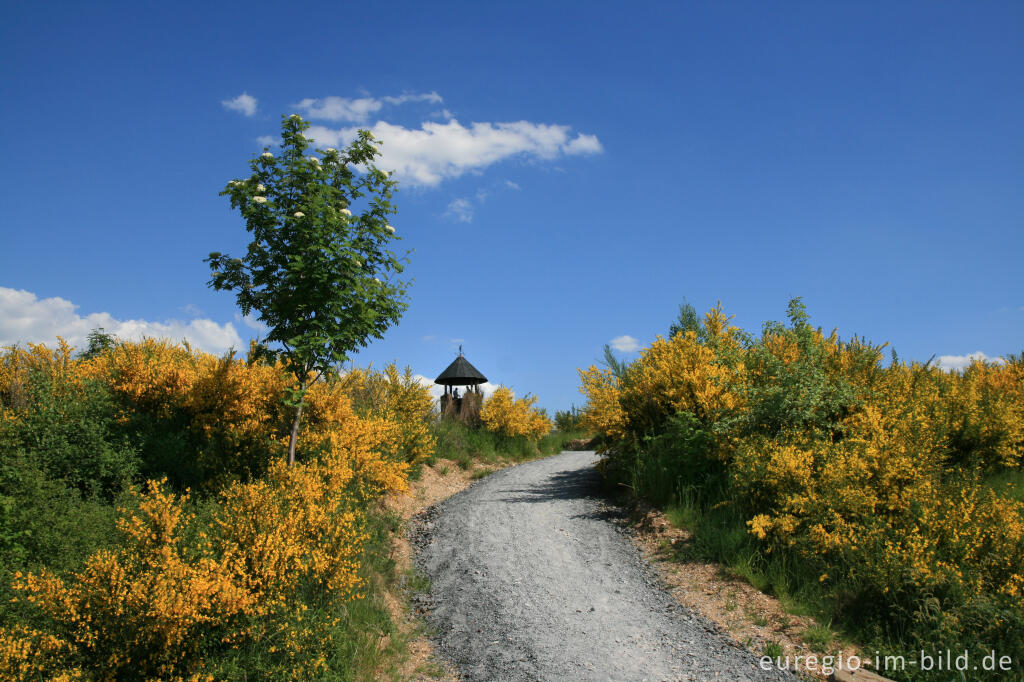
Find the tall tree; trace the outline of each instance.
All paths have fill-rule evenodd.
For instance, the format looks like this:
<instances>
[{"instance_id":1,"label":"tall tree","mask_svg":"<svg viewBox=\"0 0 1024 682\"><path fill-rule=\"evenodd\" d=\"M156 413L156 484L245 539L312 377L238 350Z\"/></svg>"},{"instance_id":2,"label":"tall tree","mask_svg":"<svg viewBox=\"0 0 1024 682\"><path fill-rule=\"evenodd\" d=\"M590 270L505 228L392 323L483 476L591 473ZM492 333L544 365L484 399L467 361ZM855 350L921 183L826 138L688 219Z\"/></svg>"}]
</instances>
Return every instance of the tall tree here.
<instances>
[{"instance_id":1,"label":"tall tree","mask_svg":"<svg viewBox=\"0 0 1024 682\"><path fill-rule=\"evenodd\" d=\"M387 247L398 238L387 217L397 211L391 202L397 183L372 163L380 153L370 132L362 129L344 151L328 148L309 155L311 140L303 134L310 124L297 115L283 117L281 145L277 156L268 149L250 161L251 176L231 181L221 194L229 196L232 207L239 210L253 239L242 259L213 251L206 260L211 267L211 288L234 291L243 316L254 312L268 330L259 348L265 357L280 359L296 379L285 400L294 411L289 444L288 463L294 463L305 397L312 383L336 371L352 352L395 325L407 307L407 282L398 279L408 258L397 256Z\"/></svg>"}]
</instances>

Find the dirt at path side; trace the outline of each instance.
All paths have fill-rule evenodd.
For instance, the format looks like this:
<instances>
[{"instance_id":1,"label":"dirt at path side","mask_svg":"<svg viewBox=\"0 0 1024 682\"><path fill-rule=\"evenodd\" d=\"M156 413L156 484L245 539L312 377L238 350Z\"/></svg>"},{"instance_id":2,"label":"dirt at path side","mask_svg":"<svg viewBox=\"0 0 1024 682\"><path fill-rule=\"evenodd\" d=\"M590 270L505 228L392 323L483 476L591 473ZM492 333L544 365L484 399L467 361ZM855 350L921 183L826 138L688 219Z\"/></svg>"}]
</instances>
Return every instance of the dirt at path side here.
<instances>
[{"instance_id":1,"label":"dirt at path side","mask_svg":"<svg viewBox=\"0 0 1024 682\"><path fill-rule=\"evenodd\" d=\"M422 631L422 624L418 617L410 613L402 595L386 593L388 611L407 640L405 659L400 663L399 678L403 680L423 681L458 682L458 673L449 662L437 656L432 642ZM442 459L436 461L433 466L424 466L420 478L411 482L409 492L387 497L384 502L386 508L399 515L406 526L415 515L465 489L472 484L474 473L480 473L488 467L465 470L452 461ZM409 575L413 566L411 545L405 533L401 532L392 537L391 555L399 575Z\"/></svg>"},{"instance_id":2,"label":"dirt at path side","mask_svg":"<svg viewBox=\"0 0 1024 682\"><path fill-rule=\"evenodd\" d=\"M502 470L430 509L421 518L412 535L417 551L416 564L432 580L431 594L421 601L437 634L438 650L455 663L463 680L760 680L793 679L779 670L762 670L757 658L711 622L674 601L627 537L622 525L611 522L614 511L601 501L593 452L571 452Z\"/></svg>"},{"instance_id":3,"label":"dirt at path side","mask_svg":"<svg viewBox=\"0 0 1024 682\"><path fill-rule=\"evenodd\" d=\"M871 657L853 643L834 637L814 645L806 639L807 630L820 625L812 616L790 614L778 598L764 593L718 564L701 560L679 558L680 552L691 539L689 532L673 526L665 514L640 501L633 500L628 509L634 532L630 537L677 601L707 617L759 655L763 655L769 642L781 647L781 657L785 660L831 657L835 660L848 660L853 656L870 666ZM830 679L829 667L823 664L814 666L804 665L801 670L805 679ZM818 631L831 632L827 627Z\"/></svg>"}]
</instances>

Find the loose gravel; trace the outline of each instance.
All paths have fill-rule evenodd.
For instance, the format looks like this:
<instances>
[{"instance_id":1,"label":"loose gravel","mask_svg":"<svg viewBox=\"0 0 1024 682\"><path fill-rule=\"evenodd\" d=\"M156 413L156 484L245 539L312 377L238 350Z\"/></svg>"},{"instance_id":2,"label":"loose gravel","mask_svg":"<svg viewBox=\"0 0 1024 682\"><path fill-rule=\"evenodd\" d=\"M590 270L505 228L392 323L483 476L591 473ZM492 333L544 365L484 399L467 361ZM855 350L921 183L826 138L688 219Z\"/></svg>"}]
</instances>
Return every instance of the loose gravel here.
<instances>
[{"instance_id":1,"label":"loose gravel","mask_svg":"<svg viewBox=\"0 0 1024 682\"><path fill-rule=\"evenodd\" d=\"M414 595L413 601L435 629L437 649L456 665L464 681L522 680L793 680L787 672L761 669L758 658L709 621L675 602L625 535L629 529L615 521L619 511L602 501L594 452L571 452L498 471L419 515L410 531L418 569L432 581L429 594Z\"/></svg>"}]
</instances>

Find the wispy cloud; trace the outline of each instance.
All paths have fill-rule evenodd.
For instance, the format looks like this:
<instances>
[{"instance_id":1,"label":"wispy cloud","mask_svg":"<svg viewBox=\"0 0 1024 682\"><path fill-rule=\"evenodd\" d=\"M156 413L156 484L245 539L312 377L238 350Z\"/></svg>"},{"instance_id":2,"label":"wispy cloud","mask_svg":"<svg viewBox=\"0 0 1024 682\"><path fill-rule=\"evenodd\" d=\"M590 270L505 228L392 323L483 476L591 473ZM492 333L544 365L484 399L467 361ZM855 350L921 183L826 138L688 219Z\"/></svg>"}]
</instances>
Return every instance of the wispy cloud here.
<instances>
[{"instance_id":1,"label":"wispy cloud","mask_svg":"<svg viewBox=\"0 0 1024 682\"><path fill-rule=\"evenodd\" d=\"M0 346L32 342L54 344L59 335L75 347L84 347L90 331L99 328L124 340L136 340L145 337L167 338L174 341L187 340L196 347L214 353L222 353L232 347L241 348L242 340L231 323L220 324L208 319L193 319L187 322L172 319L159 322L143 320L119 320L104 311L83 316L76 313L78 306L67 300L59 297L40 299L33 293L0 286Z\"/></svg>"},{"instance_id":2,"label":"wispy cloud","mask_svg":"<svg viewBox=\"0 0 1024 682\"><path fill-rule=\"evenodd\" d=\"M474 206L467 198L456 198L450 202L442 217L454 222L471 223L474 216Z\"/></svg>"},{"instance_id":3,"label":"wispy cloud","mask_svg":"<svg viewBox=\"0 0 1024 682\"><path fill-rule=\"evenodd\" d=\"M477 172L498 162L514 158L521 158L548 161L567 156L601 153L602 148L595 135L571 134L571 126L536 123L525 121L497 123L476 122L466 126L453 119L446 122L425 121L416 129L379 121L369 128L375 137L383 142L381 156L376 164L383 169L393 171L399 179L411 185L430 187L439 185L443 180L456 178L470 172ZM351 142L357 136L357 127L335 129L315 124L305 133L320 145L339 147Z\"/></svg>"},{"instance_id":4,"label":"wispy cloud","mask_svg":"<svg viewBox=\"0 0 1024 682\"><path fill-rule=\"evenodd\" d=\"M460 344L464 343L465 339L458 337L450 337L442 335L425 335L420 338L425 343L446 345L450 350L454 351L458 348Z\"/></svg>"},{"instance_id":5,"label":"wispy cloud","mask_svg":"<svg viewBox=\"0 0 1024 682\"><path fill-rule=\"evenodd\" d=\"M609 343L612 348L620 352L634 352L640 349L640 344L637 339L629 335L622 335L612 339Z\"/></svg>"},{"instance_id":6,"label":"wispy cloud","mask_svg":"<svg viewBox=\"0 0 1024 682\"><path fill-rule=\"evenodd\" d=\"M444 100L438 93L433 91L429 93L409 94L405 94L398 96L387 96L380 98L385 102L392 105L399 105L412 102L426 102L438 104L442 104Z\"/></svg>"},{"instance_id":7,"label":"wispy cloud","mask_svg":"<svg viewBox=\"0 0 1024 682\"><path fill-rule=\"evenodd\" d=\"M229 110L235 111L249 117L253 116L256 112L258 103L257 99L244 92L242 94L232 99L222 101L222 105Z\"/></svg>"},{"instance_id":8,"label":"wispy cloud","mask_svg":"<svg viewBox=\"0 0 1024 682\"><path fill-rule=\"evenodd\" d=\"M277 143L277 139L272 136L268 135L264 135L256 138L258 143L262 146L265 147L275 146Z\"/></svg>"},{"instance_id":9,"label":"wispy cloud","mask_svg":"<svg viewBox=\"0 0 1024 682\"><path fill-rule=\"evenodd\" d=\"M1005 362L1003 358L999 357L991 357L981 351L977 351L963 355L948 355L940 356L936 361L936 365L946 370L963 370L970 366L972 362L976 361L993 362L1001 364Z\"/></svg>"},{"instance_id":10,"label":"wispy cloud","mask_svg":"<svg viewBox=\"0 0 1024 682\"><path fill-rule=\"evenodd\" d=\"M435 92L428 93L408 94L396 96L349 98L333 96L322 98L306 98L293 105L312 119L340 122L363 123L373 114L379 112L385 104L395 106L413 102L427 102L439 104L443 103L443 98Z\"/></svg>"}]
</instances>

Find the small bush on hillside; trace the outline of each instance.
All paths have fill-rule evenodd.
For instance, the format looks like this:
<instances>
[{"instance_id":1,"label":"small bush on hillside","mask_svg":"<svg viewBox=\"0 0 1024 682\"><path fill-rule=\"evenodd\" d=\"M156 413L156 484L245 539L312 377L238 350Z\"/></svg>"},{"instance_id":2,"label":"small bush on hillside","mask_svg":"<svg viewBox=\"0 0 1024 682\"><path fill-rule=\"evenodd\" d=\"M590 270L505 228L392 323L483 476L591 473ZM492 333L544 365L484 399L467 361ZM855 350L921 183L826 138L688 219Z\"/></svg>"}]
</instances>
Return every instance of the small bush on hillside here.
<instances>
[{"instance_id":1,"label":"small bush on hillside","mask_svg":"<svg viewBox=\"0 0 1024 682\"><path fill-rule=\"evenodd\" d=\"M498 435L508 438L520 436L536 441L551 430L551 423L543 412L533 407L537 399L528 395L520 399L515 398L511 390L505 387L499 387L484 403L481 415L482 422L488 430Z\"/></svg>"},{"instance_id":2,"label":"small bush on hillside","mask_svg":"<svg viewBox=\"0 0 1024 682\"><path fill-rule=\"evenodd\" d=\"M574 406L566 411L556 410L554 420L554 425L557 430L564 433L583 431L582 421L583 417L583 413Z\"/></svg>"},{"instance_id":3,"label":"small bush on hillside","mask_svg":"<svg viewBox=\"0 0 1024 682\"><path fill-rule=\"evenodd\" d=\"M345 392L352 398L354 406L358 413L387 419L396 425L400 432L397 449L392 455L396 460L418 465L430 457L435 449L434 437L431 428L434 418L434 402L428 388L415 379L411 368L407 366L401 372L394 363L389 363L382 371L355 368L344 374L339 381Z\"/></svg>"},{"instance_id":4,"label":"small bush on hillside","mask_svg":"<svg viewBox=\"0 0 1024 682\"><path fill-rule=\"evenodd\" d=\"M39 469L49 479L60 480L86 497L98 496L109 499L121 492L137 475L139 464L135 451L117 435L118 428L114 418L114 402L110 391L103 383L77 371L79 363L72 359L70 347L62 343L56 350L31 344L28 349L11 348L0 357L0 447L8 458L24 460L29 465Z\"/></svg>"}]
</instances>

